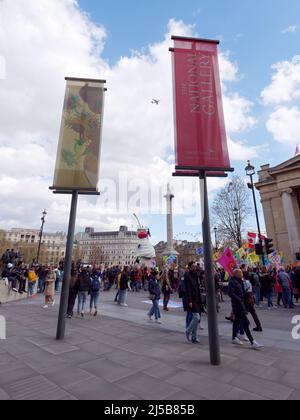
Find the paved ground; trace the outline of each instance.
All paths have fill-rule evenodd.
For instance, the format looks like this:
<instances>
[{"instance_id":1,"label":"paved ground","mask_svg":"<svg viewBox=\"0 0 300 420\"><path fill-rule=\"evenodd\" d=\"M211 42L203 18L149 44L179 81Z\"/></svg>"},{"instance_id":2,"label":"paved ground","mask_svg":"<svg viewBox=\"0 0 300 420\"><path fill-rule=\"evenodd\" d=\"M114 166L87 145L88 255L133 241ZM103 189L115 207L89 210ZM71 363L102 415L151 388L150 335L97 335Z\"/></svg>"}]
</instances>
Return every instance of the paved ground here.
<instances>
[{"instance_id":1,"label":"paved ground","mask_svg":"<svg viewBox=\"0 0 300 420\"><path fill-rule=\"evenodd\" d=\"M0 307L0 314L7 318L7 340L0 341L0 399L28 400L47 399L51 400L76 399L123 400L150 400L259 399L288 400L300 400L300 342L291 339L292 316L300 313L299 307L293 312L280 309L272 311L263 310L259 312L266 330L258 339L267 347L260 352L249 349L233 347L230 340L231 325L223 320L229 309L229 303L223 305L220 315L220 326L222 353L222 366L218 368L209 365L209 359L206 318L202 322L206 330L202 334L200 347L185 342L182 332L185 316L179 308L164 315L162 327L150 323L145 316L148 305L142 302L148 298L145 293L129 294L129 308L121 308L112 304L114 292L102 294L101 317L97 319L89 317L68 321L66 341L55 342L57 308L42 311L40 299L11 303Z\"/></svg>"}]
</instances>

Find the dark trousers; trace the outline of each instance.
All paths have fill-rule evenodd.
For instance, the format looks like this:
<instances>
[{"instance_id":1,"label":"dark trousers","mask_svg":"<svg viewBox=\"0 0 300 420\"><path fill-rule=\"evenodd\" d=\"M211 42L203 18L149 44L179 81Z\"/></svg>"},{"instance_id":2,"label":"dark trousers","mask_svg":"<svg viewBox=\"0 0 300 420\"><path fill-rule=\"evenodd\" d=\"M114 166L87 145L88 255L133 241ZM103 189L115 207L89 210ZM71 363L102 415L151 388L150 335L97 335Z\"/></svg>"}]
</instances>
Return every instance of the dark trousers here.
<instances>
[{"instance_id":1,"label":"dark trousers","mask_svg":"<svg viewBox=\"0 0 300 420\"><path fill-rule=\"evenodd\" d=\"M10 276L9 281L11 285L11 288L16 289L17 285L17 278L15 277L11 277Z\"/></svg>"},{"instance_id":2,"label":"dark trousers","mask_svg":"<svg viewBox=\"0 0 300 420\"><path fill-rule=\"evenodd\" d=\"M250 326L250 323L246 315L241 313L237 313L239 314L235 314L235 319L233 325L233 341L238 335L240 330L240 326L242 325L246 334L247 337L252 344L254 341L252 334L251 334L249 326Z\"/></svg>"},{"instance_id":3,"label":"dark trousers","mask_svg":"<svg viewBox=\"0 0 300 420\"><path fill-rule=\"evenodd\" d=\"M252 306L247 307L248 312L252 315L250 316L252 316L257 328L260 329L262 329L262 326L257 314L254 306L250 305Z\"/></svg>"},{"instance_id":4,"label":"dark trousers","mask_svg":"<svg viewBox=\"0 0 300 420\"><path fill-rule=\"evenodd\" d=\"M26 292L26 280L25 278L21 278L19 281L19 292Z\"/></svg>"},{"instance_id":5,"label":"dark trousers","mask_svg":"<svg viewBox=\"0 0 300 420\"><path fill-rule=\"evenodd\" d=\"M166 293L165 292L163 301L164 309L167 309L169 301L170 301L170 293Z\"/></svg>"},{"instance_id":6,"label":"dark trousers","mask_svg":"<svg viewBox=\"0 0 300 420\"><path fill-rule=\"evenodd\" d=\"M77 296L77 292L72 289L70 289L69 293L68 308L67 313L69 316L73 316L74 312L73 312Z\"/></svg>"}]
</instances>

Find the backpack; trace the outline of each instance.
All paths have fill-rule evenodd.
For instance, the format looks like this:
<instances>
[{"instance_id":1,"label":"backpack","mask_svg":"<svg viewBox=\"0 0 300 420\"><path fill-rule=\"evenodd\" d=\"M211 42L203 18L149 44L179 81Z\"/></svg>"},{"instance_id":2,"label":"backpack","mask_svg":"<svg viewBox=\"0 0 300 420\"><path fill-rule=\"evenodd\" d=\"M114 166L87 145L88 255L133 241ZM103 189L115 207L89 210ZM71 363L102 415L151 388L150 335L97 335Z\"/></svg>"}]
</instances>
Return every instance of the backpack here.
<instances>
[{"instance_id":1,"label":"backpack","mask_svg":"<svg viewBox=\"0 0 300 420\"><path fill-rule=\"evenodd\" d=\"M99 277L94 277L92 280L92 287L91 285L92 292L98 292L100 291L101 281L100 283Z\"/></svg>"}]
</instances>

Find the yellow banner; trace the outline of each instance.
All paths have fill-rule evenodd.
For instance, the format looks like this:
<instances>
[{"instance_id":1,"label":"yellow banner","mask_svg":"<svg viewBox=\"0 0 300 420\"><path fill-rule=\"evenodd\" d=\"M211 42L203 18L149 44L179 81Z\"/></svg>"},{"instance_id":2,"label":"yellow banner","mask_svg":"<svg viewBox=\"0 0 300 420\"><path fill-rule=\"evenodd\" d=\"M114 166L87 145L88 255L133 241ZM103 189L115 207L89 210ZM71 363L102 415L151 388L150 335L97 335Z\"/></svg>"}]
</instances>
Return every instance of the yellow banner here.
<instances>
[{"instance_id":1,"label":"yellow banner","mask_svg":"<svg viewBox=\"0 0 300 420\"><path fill-rule=\"evenodd\" d=\"M67 82L60 135L57 154L53 188L63 190L96 191L99 178L100 155L105 89L104 85L105 81L78 79L73 79L67 78Z\"/></svg>"},{"instance_id":2,"label":"yellow banner","mask_svg":"<svg viewBox=\"0 0 300 420\"><path fill-rule=\"evenodd\" d=\"M250 254L247 257L249 263L254 264L260 261L260 257L258 256L254 253Z\"/></svg>"}]
</instances>

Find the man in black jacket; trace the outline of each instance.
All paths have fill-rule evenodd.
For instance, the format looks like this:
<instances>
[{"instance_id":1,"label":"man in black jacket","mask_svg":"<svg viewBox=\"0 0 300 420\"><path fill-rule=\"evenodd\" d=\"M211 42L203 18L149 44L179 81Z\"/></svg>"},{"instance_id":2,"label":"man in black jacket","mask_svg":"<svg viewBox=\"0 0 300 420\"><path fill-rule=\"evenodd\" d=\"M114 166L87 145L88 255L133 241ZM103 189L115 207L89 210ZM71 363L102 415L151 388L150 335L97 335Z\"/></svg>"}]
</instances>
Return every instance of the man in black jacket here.
<instances>
[{"instance_id":1,"label":"man in black jacket","mask_svg":"<svg viewBox=\"0 0 300 420\"><path fill-rule=\"evenodd\" d=\"M264 347L255 341L250 331L249 327L250 323L247 317L248 314L246 309L245 298L245 292L243 284L243 272L237 268L234 272L232 277L229 282L229 288L228 293L230 298L231 298L234 317L233 330L233 335L232 339L234 344L243 345L242 341L238 337L239 331L242 326L251 344L252 348L257 349Z\"/></svg>"},{"instance_id":2,"label":"man in black jacket","mask_svg":"<svg viewBox=\"0 0 300 420\"><path fill-rule=\"evenodd\" d=\"M189 265L189 269L185 275L185 286L186 294L187 310L192 314L192 318L190 323L186 330L186 336L188 341L192 341L193 344L198 344L197 334L198 328L201 318L201 314L203 310L201 298L201 294L196 264L192 261Z\"/></svg>"}]
</instances>

